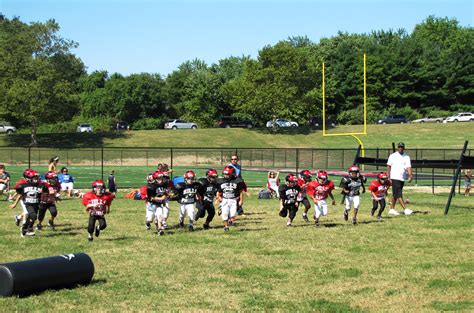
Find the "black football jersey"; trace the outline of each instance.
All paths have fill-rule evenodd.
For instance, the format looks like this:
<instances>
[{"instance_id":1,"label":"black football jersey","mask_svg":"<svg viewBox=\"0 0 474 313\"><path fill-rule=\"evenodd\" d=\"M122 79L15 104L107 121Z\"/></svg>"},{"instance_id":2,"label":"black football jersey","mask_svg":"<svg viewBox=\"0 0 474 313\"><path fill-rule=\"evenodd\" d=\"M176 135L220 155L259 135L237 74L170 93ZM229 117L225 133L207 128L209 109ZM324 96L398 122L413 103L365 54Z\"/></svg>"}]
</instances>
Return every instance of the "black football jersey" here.
<instances>
[{"instance_id":1,"label":"black football jersey","mask_svg":"<svg viewBox=\"0 0 474 313\"><path fill-rule=\"evenodd\" d=\"M341 180L340 187L346 190L349 190L349 194L346 195L351 196L356 196L360 195L360 189L363 185L366 180L366 178L361 175L357 176L359 177L353 178L349 176L343 177Z\"/></svg>"},{"instance_id":2,"label":"black football jersey","mask_svg":"<svg viewBox=\"0 0 474 313\"><path fill-rule=\"evenodd\" d=\"M279 186L279 191L280 199L284 201L282 202L286 205L295 204L297 200L297 196L301 189L298 185L291 187L285 184Z\"/></svg>"},{"instance_id":3,"label":"black football jersey","mask_svg":"<svg viewBox=\"0 0 474 313\"><path fill-rule=\"evenodd\" d=\"M156 201L150 200L155 197L160 197L167 194L169 189L169 184L168 182L164 182L160 184L155 183L149 184L147 186L147 201L154 204L160 204L164 202L162 201Z\"/></svg>"},{"instance_id":4,"label":"black football jersey","mask_svg":"<svg viewBox=\"0 0 474 313\"><path fill-rule=\"evenodd\" d=\"M185 182L181 182L177 184L176 183L175 190L177 194L177 199L180 204L191 204L196 202L196 196L201 185L199 182L194 182L190 184L189 184Z\"/></svg>"},{"instance_id":5,"label":"black football jersey","mask_svg":"<svg viewBox=\"0 0 474 313\"><path fill-rule=\"evenodd\" d=\"M41 186L38 184L33 184L29 182L26 182L26 183L19 185L17 189L16 190L18 194L20 194L25 205L32 205L39 204L41 193Z\"/></svg>"},{"instance_id":6,"label":"black football jersey","mask_svg":"<svg viewBox=\"0 0 474 313\"><path fill-rule=\"evenodd\" d=\"M217 183L217 191L221 193L222 193L223 200L224 199L234 199L238 198L241 192L241 191L245 189L245 185L242 179L237 177L238 178L224 179L220 179Z\"/></svg>"},{"instance_id":7,"label":"black football jersey","mask_svg":"<svg viewBox=\"0 0 474 313\"><path fill-rule=\"evenodd\" d=\"M200 188L201 189L197 192L203 196L203 201L212 203L216 195L218 186L217 187L217 182L212 183L206 178L202 178L198 180L201 185Z\"/></svg>"}]
</instances>

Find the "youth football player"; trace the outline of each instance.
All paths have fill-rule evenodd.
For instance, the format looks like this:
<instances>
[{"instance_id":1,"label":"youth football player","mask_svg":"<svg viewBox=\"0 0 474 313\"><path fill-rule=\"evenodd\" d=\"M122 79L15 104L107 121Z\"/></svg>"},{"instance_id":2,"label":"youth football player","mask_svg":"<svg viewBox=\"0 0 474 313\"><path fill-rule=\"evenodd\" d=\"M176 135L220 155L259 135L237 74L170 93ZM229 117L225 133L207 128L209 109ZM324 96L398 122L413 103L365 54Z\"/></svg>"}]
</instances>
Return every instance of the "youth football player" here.
<instances>
[{"instance_id":1,"label":"youth football player","mask_svg":"<svg viewBox=\"0 0 474 313\"><path fill-rule=\"evenodd\" d=\"M110 213L110 207L114 198L112 194L106 191L105 187L105 183L101 180L97 180L91 183L92 190L84 194L82 200L82 204L86 207L86 211L89 215L88 230L88 240L93 242L93 233L97 237L99 236L101 231L107 227L105 215ZM99 224L96 226L96 222Z\"/></svg>"}]
</instances>

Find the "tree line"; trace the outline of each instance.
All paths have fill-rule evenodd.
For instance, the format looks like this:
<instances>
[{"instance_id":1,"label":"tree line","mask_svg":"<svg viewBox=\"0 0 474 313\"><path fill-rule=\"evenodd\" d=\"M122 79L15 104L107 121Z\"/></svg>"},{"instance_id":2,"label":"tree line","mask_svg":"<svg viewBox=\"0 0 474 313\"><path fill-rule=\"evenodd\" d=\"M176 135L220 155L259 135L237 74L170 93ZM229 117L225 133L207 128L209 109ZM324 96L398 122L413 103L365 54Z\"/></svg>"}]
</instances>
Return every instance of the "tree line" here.
<instances>
[{"instance_id":1,"label":"tree line","mask_svg":"<svg viewBox=\"0 0 474 313\"><path fill-rule=\"evenodd\" d=\"M113 123L120 120L131 124L132 129L159 129L168 118L190 119L201 127L214 127L218 118L223 115L234 115L250 119L261 126L274 115L291 119L304 125L311 116L322 116L322 63L325 62L327 114L339 124L361 124L363 117L363 54L367 53L367 101L369 122L373 122L389 113L405 114L410 119L429 114L445 116L457 111L474 111L474 28L461 26L456 19L428 16L409 33L405 30L380 30L365 34L341 32L331 38L323 38L317 43L304 36L292 37L274 44L262 47L256 58L231 56L210 65L199 59L184 61L176 70L165 76L155 73L140 73L126 76L105 71L86 72L86 65L70 51L79 44L58 35L60 27L54 20L26 24L17 17L9 19L0 14L0 118L18 127L31 129L33 134L39 131L60 132L73 130L79 122L91 122L97 129L108 130Z\"/></svg>"}]
</instances>

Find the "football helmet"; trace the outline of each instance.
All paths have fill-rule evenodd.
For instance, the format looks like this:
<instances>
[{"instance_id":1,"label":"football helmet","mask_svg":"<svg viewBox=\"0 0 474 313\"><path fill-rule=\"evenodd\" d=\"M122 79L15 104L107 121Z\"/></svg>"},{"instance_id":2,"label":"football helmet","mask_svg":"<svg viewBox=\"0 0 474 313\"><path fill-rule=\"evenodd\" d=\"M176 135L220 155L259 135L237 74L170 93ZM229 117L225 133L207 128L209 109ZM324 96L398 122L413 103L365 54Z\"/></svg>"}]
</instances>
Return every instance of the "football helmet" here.
<instances>
[{"instance_id":1,"label":"football helmet","mask_svg":"<svg viewBox=\"0 0 474 313\"><path fill-rule=\"evenodd\" d=\"M354 165L350 167L349 166L348 172L351 177L355 178L359 176L360 172L359 168L355 165Z\"/></svg>"},{"instance_id":2,"label":"football helmet","mask_svg":"<svg viewBox=\"0 0 474 313\"><path fill-rule=\"evenodd\" d=\"M308 182L309 181L311 181L312 176L310 171L308 170L302 170L300 173L300 177L304 179L304 180Z\"/></svg>"},{"instance_id":3,"label":"football helmet","mask_svg":"<svg viewBox=\"0 0 474 313\"><path fill-rule=\"evenodd\" d=\"M388 177L386 172L380 172L377 176L378 180L381 182L385 181L389 178Z\"/></svg>"},{"instance_id":4,"label":"football helmet","mask_svg":"<svg viewBox=\"0 0 474 313\"><path fill-rule=\"evenodd\" d=\"M223 170L223 174L224 178L229 178L233 176L234 176L235 171L234 167L230 166L226 166Z\"/></svg>"},{"instance_id":5,"label":"football helmet","mask_svg":"<svg viewBox=\"0 0 474 313\"><path fill-rule=\"evenodd\" d=\"M214 181L218 176L218 174L216 170L214 169L208 169L206 172L206 177L207 177L209 181Z\"/></svg>"},{"instance_id":6,"label":"football helmet","mask_svg":"<svg viewBox=\"0 0 474 313\"><path fill-rule=\"evenodd\" d=\"M153 181L154 181L160 184L161 183L162 183L164 179L164 175L165 176L163 172L159 171L155 171L152 175L152 177Z\"/></svg>"},{"instance_id":7,"label":"football helmet","mask_svg":"<svg viewBox=\"0 0 474 313\"><path fill-rule=\"evenodd\" d=\"M293 174L288 174L285 179L288 185L292 185L293 186L297 181L297 177Z\"/></svg>"},{"instance_id":8,"label":"football helmet","mask_svg":"<svg viewBox=\"0 0 474 313\"><path fill-rule=\"evenodd\" d=\"M189 183L193 181L194 180L196 175L195 175L194 171L190 170L189 170L184 173L184 177L186 181L187 182Z\"/></svg>"},{"instance_id":9,"label":"football helmet","mask_svg":"<svg viewBox=\"0 0 474 313\"><path fill-rule=\"evenodd\" d=\"M53 183L57 182L57 178L58 178L57 174L53 171L48 171L47 173L46 171L45 177L48 182Z\"/></svg>"},{"instance_id":10,"label":"football helmet","mask_svg":"<svg viewBox=\"0 0 474 313\"><path fill-rule=\"evenodd\" d=\"M320 182L326 182L328 177L327 172L324 170L319 170L317 173L317 177Z\"/></svg>"},{"instance_id":11,"label":"football helmet","mask_svg":"<svg viewBox=\"0 0 474 313\"><path fill-rule=\"evenodd\" d=\"M105 185L103 181L101 180L96 180L92 182L92 191L98 196L102 196L105 192Z\"/></svg>"},{"instance_id":12,"label":"football helmet","mask_svg":"<svg viewBox=\"0 0 474 313\"><path fill-rule=\"evenodd\" d=\"M24 175L25 175L26 180L31 183L37 183L39 180L39 176L38 172L35 171L31 169L25 171Z\"/></svg>"},{"instance_id":13,"label":"football helmet","mask_svg":"<svg viewBox=\"0 0 474 313\"><path fill-rule=\"evenodd\" d=\"M34 170L31 169L29 168L27 169L25 169L23 173L23 177L26 179L28 175L29 172Z\"/></svg>"}]
</instances>

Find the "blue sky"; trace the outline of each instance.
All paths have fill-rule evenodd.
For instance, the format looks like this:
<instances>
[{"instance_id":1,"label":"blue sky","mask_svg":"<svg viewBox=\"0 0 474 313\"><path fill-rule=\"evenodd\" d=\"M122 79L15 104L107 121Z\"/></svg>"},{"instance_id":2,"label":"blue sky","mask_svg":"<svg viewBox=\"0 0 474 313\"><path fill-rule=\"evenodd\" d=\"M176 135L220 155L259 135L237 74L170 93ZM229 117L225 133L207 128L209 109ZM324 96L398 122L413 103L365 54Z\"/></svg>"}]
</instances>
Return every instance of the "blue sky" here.
<instances>
[{"instance_id":1,"label":"blue sky","mask_svg":"<svg viewBox=\"0 0 474 313\"><path fill-rule=\"evenodd\" d=\"M96 70L106 70L110 73L117 72L126 75L143 72L167 75L177 68L183 62L197 58L203 60L209 65L229 56L249 55L255 59L260 49L266 45L272 45L291 36L306 36L315 43L322 38L334 36L339 30L351 33L367 33L373 30L404 29L411 33L414 26L429 16L456 18L462 26L473 26L474 14L474 0L406 0L390 1L361 0L357 1L329 0L220 0L154 0L0 0L0 12L8 18L18 16L23 22L44 21L53 18L60 24L60 36L79 42L79 48L72 50L86 64L88 72Z\"/></svg>"}]
</instances>

